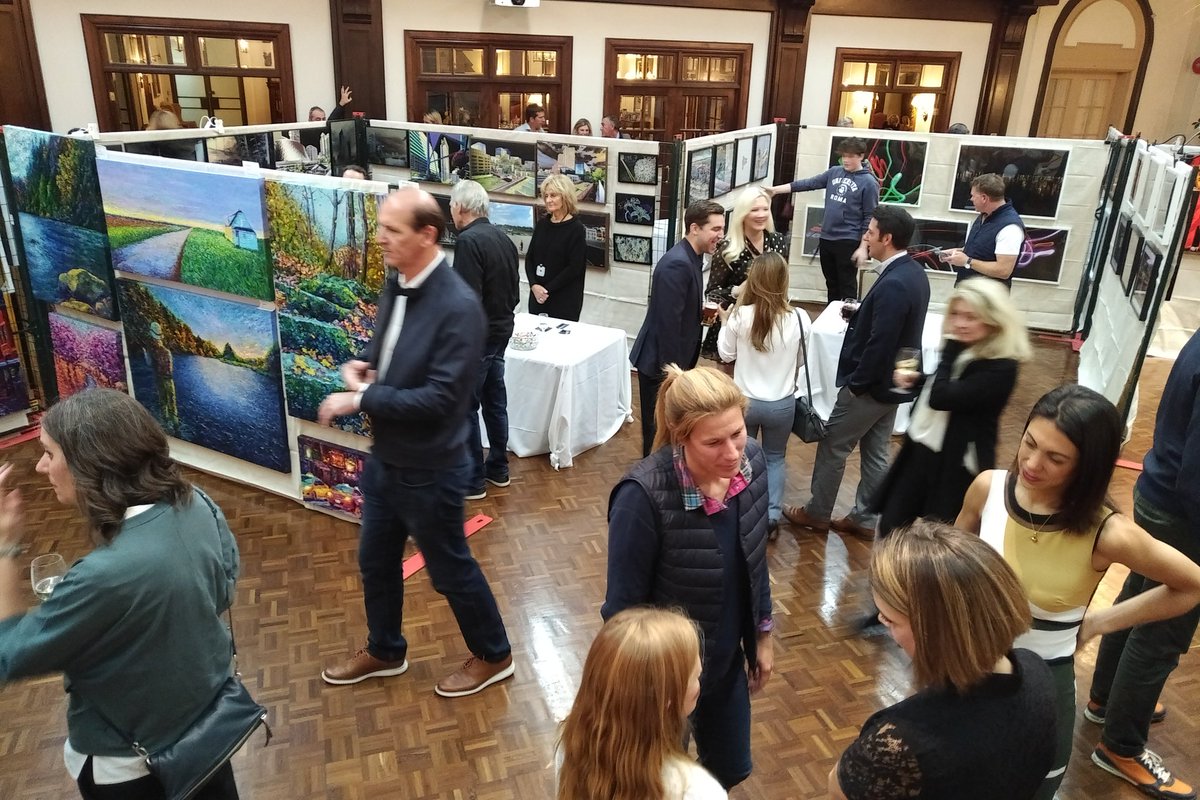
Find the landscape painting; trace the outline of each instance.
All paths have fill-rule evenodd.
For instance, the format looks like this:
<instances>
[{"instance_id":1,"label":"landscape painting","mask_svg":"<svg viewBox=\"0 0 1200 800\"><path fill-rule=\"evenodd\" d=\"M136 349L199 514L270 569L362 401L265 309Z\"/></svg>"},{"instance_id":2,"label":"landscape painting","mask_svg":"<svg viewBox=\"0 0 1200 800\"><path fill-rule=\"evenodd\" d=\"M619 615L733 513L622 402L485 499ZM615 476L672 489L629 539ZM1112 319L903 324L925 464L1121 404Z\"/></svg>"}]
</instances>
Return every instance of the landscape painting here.
<instances>
[{"instance_id":1,"label":"landscape painting","mask_svg":"<svg viewBox=\"0 0 1200 800\"><path fill-rule=\"evenodd\" d=\"M506 233L517 248L519 255L523 256L527 250L532 236L534 224L534 206L529 205L494 202L490 202L489 219L491 224L498 227Z\"/></svg>"},{"instance_id":2,"label":"landscape painting","mask_svg":"<svg viewBox=\"0 0 1200 800\"><path fill-rule=\"evenodd\" d=\"M927 142L904 139L891 139L867 137L861 137L868 147L863 161L871 170L880 185L880 202L899 205L919 205L923 183L927 150ZM829 166L840 165L841 159L838 149L849 136L832 136Z\"/></svg>"},{"instance_id":3,"label":"landscape painting","mask_svg":"<svg viewBox=\"0 0 1200 800\"><path fill-rule=\"evenodd\" d=\"M110 261L103 208L97 174L95 148L90 140L59 136L9 125L2 130L12 182L14 208L23 244L25 262L33 295L41 300L110 319L115 319Z\"/></svg>"},{"instance_id":4,"label":"landscape painting","mask_svg":"<svg viewBox=\"0 0 1200 800\"><path fill-rule=\"evenodd\" d=\"M715 150L711 146L689 152L688 172L687 204L711 198L712 194L712 164Z\"/></svg>"},{"instance_id":5,"label":"landscape painting","mask_svg":"<svg viewBox=\"0 0 1200 800\"><path fill-rule=\"evenodd\" d=\"M380 196L300 178L266 181L268 216L273 236L272 251L275 269L275 299L280 312L281 363L289 415L315 422L320 402L331 392L346 390L339 371L342 364L364 352L374 328L377 304L385 273L382 253L376 241ZM368 434L366 417L355 414L334 421L338 428L362 435Z\"/></svg>"},{"instance_id":6,"label":"landscape painting","mask_svg":"<svg viewBox=\"0 0 1200 800\"><path fill-rule=\"evenodd\" d=\"M362 494L359 484L367 456L365 452L345 447L326 441L303 435L296 439L299 457L301 498L306 505L316 508L335 512L354 520L360 519L362 515Z\"/></svg>"},{"instance_id":7,"label":"landscape painting","mask_svg":"<svg viewBox=\"0 0 1200 800\"><path fill-rule=\"evenodd\" d=\"M1033 216L1053 218L1057 216L1069 157L1069 149L995 147L994 146L960 145L951 198L951 210L974 211L970 199L971 181L979 175L993 173L1000 175L1004 180L1006 197L1022 217ZM881 202L888 201L881 195Z\"/></svg>"},{"instance_id":8,"label":"landscape painting","mask_svg":"<svg viewBox=\"0 0 1200 800\"><path fill-rule=\"evenodd\" d=\"M536 169L534 145L528 143L492 140L473 138L468 149L470 178L479 183L490 193L522 196L531 198L535 196Z\"/></svg>"},{"instance_id":9,"label":"landscape painting","mask_svg":"<svg viewBox=\"0 0 1200 800\"><path fill-rule=\"evenodd\" d=\"M197 166L113 153L98 162L114 268L128 273L170 280L261 300L272 300L271 267L265 235L262 179L235 168L214 166Z\"/></svg>"},{"instance_id":10,"label":"landscape painting","mask_svg":"<svg viewBox=\"0 0 1200 800\"><path fill-rule=\"evenodd\" d=\"M95 387L115 389L127 393L128 387L121 332L77 318L51 312L48 317L59 400L64 399L84 389Z\"/></svg>"},{"instance_id":11,"label":"landscape painting","mask_svg":"<svg viewBox=\"0 0 1200 800\"><path fill-rule=\"evenodd\" d=\"M576 189L577 200L604 203L607 196L607 174L608 148L544 141L538 141L537 146L537 186L539 190L543 181L552 174L562 174L572 181Z\"/></svg>"},{"instance_id":12,"label":"landscape painting","mask_svg":"<svg viewBox=\"0 0 1200 800\"><path fill-rule=\"evenodd\" d=\"M657 171L657 156L649 154L635 153L619 153L618 179L623 182L652 185L657 184L658 180Z\"/></svg>"},{"instance_id":13,"label":"landscape painting","mask_svg":"<svg viewBox=\"0 0 1200 800\"><path fill-rule=\"evenodd\" d=\"M285 473L291 470L286 432L275 312L262 310L256 305L125 279L119 281L121 307L129 355L133 395L150 412L169 435L221 453Z\"/></svg>"},{"instance_id":14,"label":"landscape painting","mask_svg":"<svg viewBox=\"0 0 1200 800\"><path fill-rule=\"evenodd\" d=\"M449 185L460 179L470 178L469 157L467 151L468 139L465 135L413 130L409 132L409 152L410 180L440 183Z\"/></svg>"}]
</instances>

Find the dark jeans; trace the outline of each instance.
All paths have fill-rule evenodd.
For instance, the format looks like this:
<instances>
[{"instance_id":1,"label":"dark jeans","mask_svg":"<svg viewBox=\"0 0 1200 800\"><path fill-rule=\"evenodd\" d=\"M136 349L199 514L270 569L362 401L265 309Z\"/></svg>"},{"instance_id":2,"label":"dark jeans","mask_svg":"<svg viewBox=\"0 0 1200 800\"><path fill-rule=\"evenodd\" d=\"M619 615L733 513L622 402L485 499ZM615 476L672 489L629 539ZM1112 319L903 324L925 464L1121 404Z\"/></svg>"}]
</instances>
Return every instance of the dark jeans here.
<instances>
[{"instance_id":1,"label":"dark jeans","mask_svg":"<svg viewBox=\"0 0 1200 800\"><path fill-rule=\"evenodd\" d=\"M858 240L832 240L820 239L819 244L819 253L822 271L826 282L828 302L834 302L839 300L858 297L857 278L857 266L853 263L852 255L862 243Z\"/></svg>"},{"instance_id":2,"label":"dark jeans","mask_svg":"<svg viewBox=\"0 0 1200 800\"><path fill-rule=\"evenodd\" d=\"M750 728L750 699L746 670L746 661L740 650L725 675L703 680L696 708L691 717L692 733L695 739L699 763L706 769L728 790L746 779L752 771Z\"/></svg>"},{"instance_id":3,"label":"dark jeans","mask_svg":"<svg viewBox=\"0 0 1200 800\"><path fill-rule=\"evenodd\" d=\"M645 374L639 370L637 375L638 379L640 404L641 408L641 424L643 448L643 457L649 456L653 449L653 443L656 433L655 415L657 395L665 377L661 370L655 375L651 376Z\"/></svg>"},{"instance_id":4,"label":"dark jeans","mask_svg":"<svg viewBox=\"0 0 1200 800\"><path fill-rule=\"evenodd\" d=\"M1187 613L1171 619L1147 623L1103 636L1099 647L1090 693L1091 700L1106 707L1102 742L1118 756L1135 757L1144 750L1148 739L1152 713L1167 679L1178 663L1180 655L1188 651L1200 617L1200 605ZM1156 539L1177 549L1195 562L1200 563L1200 535L1183 519L1163 512L1150 504L1134 489L1134 520ZM1157 586L1157 582L1131 571L1115 603L1119 603Z\"/></svg>"},{"instance_id":5,"label":"dark jeans","mask_svg":"<svg viewBox=\"0 0 1200 800\"><path fill-rule=\"evenodd\" d=\"M78 787L83 800L163 800L166 796L162 786L158 779L149 775L139 779L117 784L97 785L93 782L92 767L92 760L89 756L77 781ZM239 800L231 764L227 762L200 790L194 797L194 800Z\"/></svg>"},{"instance_id":6,"label":"dark jeans","mask_svg":"<svg viewBox=\"0 0 1200 800\"><path fill-rule=\"evenodd\" d=\"M509 471L507 455L508 428L507 399L505 380L505 352L507 345L506 341L498 344L488 344L481 362L474 398L469 415L470 430L468 444L470 451L471 467L469 487L474 490L484 485L485 475L498 476L507 476ZM478 412L481 408L488 436L489 452L485 463Z\"/></svg>"},{"instance_id":7,"label":"dark jeans","mask_svg":"<svg viewBox=\"0 0 1200 800\"><path fill-rule=\"evenodd\" d=\"M359 554L368 629L367 651L377 658L390 661L405 659L408 645L402 633L404 590L402 562L406 540L412 535L424 557L433 588L447 599L470 653L491 663L502 660L512 652L492 590L468 547L463 528L467 465L446 469L400 468L369 456L361 480L363 499Z\"/></svg>"}]
</instances>

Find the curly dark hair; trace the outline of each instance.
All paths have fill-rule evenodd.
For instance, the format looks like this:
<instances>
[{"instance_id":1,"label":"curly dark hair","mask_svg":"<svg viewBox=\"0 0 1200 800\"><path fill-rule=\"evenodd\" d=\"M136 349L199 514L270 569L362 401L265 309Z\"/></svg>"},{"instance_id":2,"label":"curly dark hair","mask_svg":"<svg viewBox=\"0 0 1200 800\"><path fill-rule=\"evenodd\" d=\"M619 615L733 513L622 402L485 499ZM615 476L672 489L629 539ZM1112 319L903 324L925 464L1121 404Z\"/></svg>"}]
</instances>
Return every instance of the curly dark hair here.
<instances>
[{"instance_id":1,"label":"curly dark hair","mask_svg":"<svg viewBox=\"0 0 1200 800\"><path fill-rule=\"evenodd\" d=\"M45 414L41 424L46 435L60 446L68 468L75 482L76 501L98 544L111 541L120 530L126 510L131 506L164 502L178 508L191 503L193 492L191 484L183 478L179 465L170 457L167 436L148 411L129 395L112 389L90 388L58 403Z\"/></svg>"}]
</instances>

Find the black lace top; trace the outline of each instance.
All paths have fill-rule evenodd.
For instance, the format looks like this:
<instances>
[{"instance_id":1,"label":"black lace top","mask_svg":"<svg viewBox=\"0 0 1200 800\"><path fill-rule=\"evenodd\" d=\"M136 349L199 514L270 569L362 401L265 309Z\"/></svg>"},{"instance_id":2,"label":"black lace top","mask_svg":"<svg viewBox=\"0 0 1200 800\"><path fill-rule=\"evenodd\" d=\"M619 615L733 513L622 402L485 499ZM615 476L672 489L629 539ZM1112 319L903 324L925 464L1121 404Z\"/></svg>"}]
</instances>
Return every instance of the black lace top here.
<instances>
[{"instance_id":1,"label":"black lace top","mask_svg":"<svg viewBox=\"0 0 1200 800\"><path fill-rule=\"evenodd\" d=\"M735 258L728 260L724 254L726 240L722 240L713 256L710 264L708 281L705 291L705 298L719 301L723 305L731 303L735 300L731 290L746 280L751 263L755 257L761 254L747 241L745 247ZM787 256L787 240L783 233L767 231L764 233L763 252L777 252ZM717 360L717 338L720 327L719 320L710 327L705 337L701 352L706 358Z\"/></svg>"}]
</instances>

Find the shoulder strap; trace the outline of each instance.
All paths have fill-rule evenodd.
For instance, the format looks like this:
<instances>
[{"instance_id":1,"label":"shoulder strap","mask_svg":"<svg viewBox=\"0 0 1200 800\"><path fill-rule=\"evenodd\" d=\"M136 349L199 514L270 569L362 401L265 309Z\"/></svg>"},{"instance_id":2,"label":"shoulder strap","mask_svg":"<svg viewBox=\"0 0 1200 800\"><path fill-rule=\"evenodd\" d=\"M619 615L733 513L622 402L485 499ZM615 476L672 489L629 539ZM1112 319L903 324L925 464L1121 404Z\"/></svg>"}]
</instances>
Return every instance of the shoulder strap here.
<instances>
[{"instance_id":1,"label":"shoulder strap","mask_svg":"<svg viewBox=\"0 0 1200 800\"><path fill-rule=\"evenodd\" d=\"M797 359L794 380L794 386L797 391L799 387L798 380L801 364L803 364L806 382L806 395L811 406L811 382L809 368L807 361L807 353L803 321L800 315L801 310L795 307L793 311L796 317L799 328L799 343L797 351Z\"/></svg>"}]
</instances>

